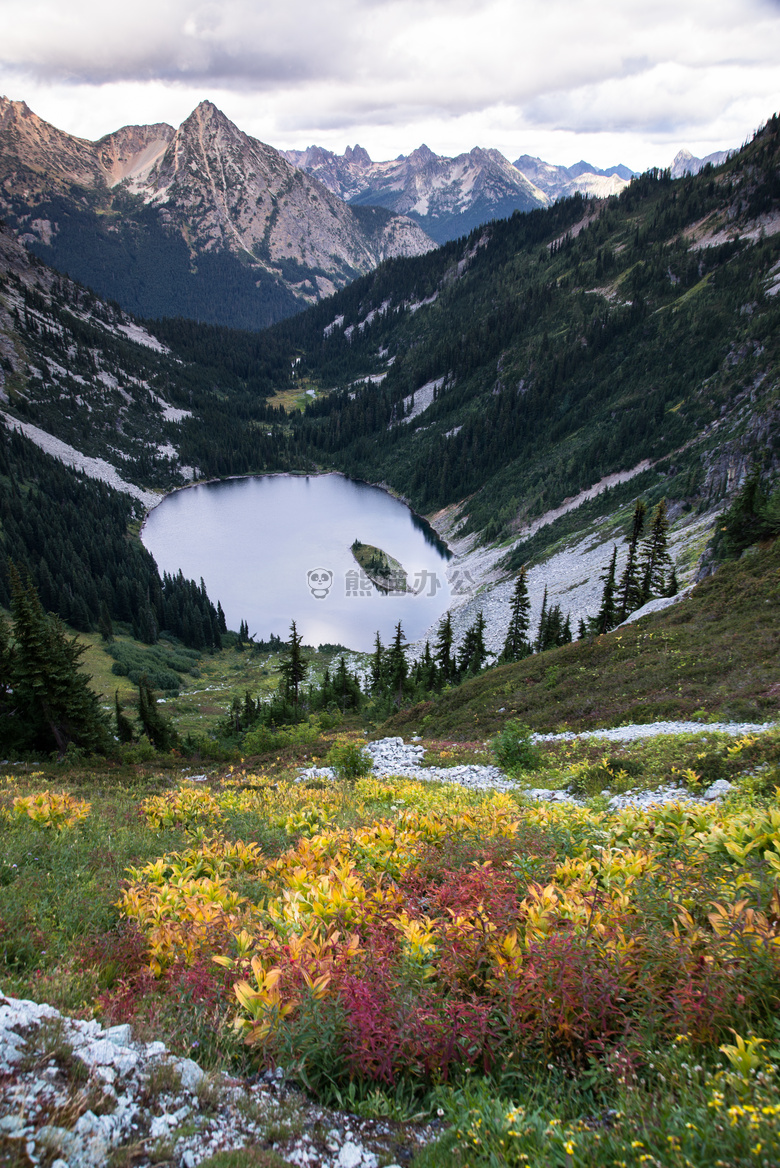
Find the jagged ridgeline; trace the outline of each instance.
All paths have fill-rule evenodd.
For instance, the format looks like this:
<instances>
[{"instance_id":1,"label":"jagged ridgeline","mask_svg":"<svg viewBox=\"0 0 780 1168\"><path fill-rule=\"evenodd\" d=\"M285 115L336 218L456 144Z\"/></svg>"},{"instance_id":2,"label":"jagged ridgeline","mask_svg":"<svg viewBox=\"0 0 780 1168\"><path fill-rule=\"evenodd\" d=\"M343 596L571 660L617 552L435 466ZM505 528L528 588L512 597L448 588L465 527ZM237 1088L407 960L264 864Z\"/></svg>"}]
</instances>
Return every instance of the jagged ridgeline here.
<instances>
[{"instance_id":1,"label":"jagged ridgeline","mask_svg":"<svg viewBox=\"0 0 780 1168\"><path fill-rule=\"evenodd\" d=\"M41 259L142 317L182 316L256 330L296 312L373 268L386 255L416 255L435 246L417 223L379 207L352 209L315 178L294 167L280 152L242 132L209 101L202 102L178 128L163 124L125 127L95 143L76 138L43 121L23 103L0 97L0 212Z\"/></svg>"},{"instance_id":2,"label":"jagged ridgeline","mask_svg":"<svg viewBox=\"0 0 780 1168\"><path fill-rule=\"evenodd\" d=\"M425 256L389 262L307 313L268 330L274 344L285 338L300 375L324 391L293 424L298 441L317 462L396 487L424 514L466 498L467 529L498 538L613 472L631 470L649 458L669 498L697 500L717 451L739 447L741 459L776 449L780 307L778 284L780 189L780 120L775 116L733 159L676 181L667 172L649 171L617 196L604 200L568 199L552 207L492 223Z\"/></svg>"}]
</instances>

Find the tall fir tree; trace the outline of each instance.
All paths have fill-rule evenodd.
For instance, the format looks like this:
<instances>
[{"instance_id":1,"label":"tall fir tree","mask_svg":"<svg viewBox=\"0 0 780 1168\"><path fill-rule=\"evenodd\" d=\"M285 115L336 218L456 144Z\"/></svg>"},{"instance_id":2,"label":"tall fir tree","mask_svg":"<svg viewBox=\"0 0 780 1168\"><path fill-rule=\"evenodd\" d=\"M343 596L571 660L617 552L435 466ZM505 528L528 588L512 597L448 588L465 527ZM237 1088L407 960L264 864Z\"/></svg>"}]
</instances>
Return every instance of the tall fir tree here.
<instances>
[{"instance_id":1,"label":"tall fir tree","mask_svg":"<svg viewBox=\"0 0 780 1168\"><path fill-rule=\"evenodd\" d=\"M110 742L107 722L101 710L99 699L89 686L89 677L80 670L80 660L87 646L68 636L59 618L45 613L30 577L23 581L15 567L9 567L14 646L3 651L10 664L10 700L6 699L6 716L0 729L0 738L28 749L64 752L71 743L91 751L106 751Z\"/></svg>"},{"instance_id":2,"label":"tall fir tree","mask_svg":"<svg viewBox=\"0 0 780 1168\"><path fill-rule=\"evenodd\" d=\"M480 609L473 624L467 629L461 646L458 663L459 672L463 675L473 676L481 670L485 662L487 654L484 637L486 625L484 614Z\"/></svg>"},{"instance_id":3,"label":"tall fir tree","mask_svg":"<svg viewBox=\"0 0 780 1168\"><path fill-rule=\"evenodd\" d=\"M668 534L669 524L665 499L661 499L654 511L649 533L643 545L639 570L641 581L641 591L640 604L646 603L651 599L664 595L668 587L669 575L672 568L672 562L668 550Z\"/></svg>"},{"instance_id":4,"label":"tall fir tree","mask_svg":"<svg viewBox=\"0 0 780 1168\"><path fill-rule=\"evenodd\" d=\"M544 643L545 639L548 620L548 615L547 611L548 603L548 590L546 585L545 585L539 623L535 645L537 651L540 652L547 647Z\"/></svg>"},{"instance_id":5,"label":"tall fir tree","mask_svg":"<svg viewBox=\"0 0 780 1168\"><path fill-rule=\"evenodd\" d=\"M527 584L527 571L524 565L520 570L516 582L510 605L510 620L507 634L501 656L501 662L511 662L519 660L531 652L531 647L528 641L527 636L530 624L530 600Z\"/></svg>"},{"instance_id":6,"label":"tall fir tree","mask_svg":"<svg viewBox=\"0 0 780 1168\"><path fill-rule=\"evenodd\" d=\"M146 674L143 674L138 683L139 695L138 708L139 718L144 732L152 743L159 751L166 752L170 750L177 744L178 738L175 730L157 705L157 700Z\"/></svg>"},{"instance_id":7,"label":"tall fir tree","mask_svg":"<svg viewBox=\"0 0 780 1168\"><path fill-rule=\"evenodd\" d=\"M641 602L641 587L638 569L638 556L639 542L643 533L647 507L643 500L638 500L635 506L627 558L617 591L617 624L621 623Z\"/></svg>"},{"instance_id":8,"label":"tall fir tree","mask_svg":"<svg viewBox=\"0 0 780 1168\"><path fill-rule=\"evenodd\" d=\"M290 635L286 646L286 650L280 660L279 669L282 676L282 685L285 698L292 703L297 713L300 696L300 687L305 678L308 662L302 650L302 636L297 633L296 621L292 620L290 628Z\"/></svg>"},{"instance_id":9,"label":"tall fir tree","mask_svg":"<svg viewBox=\"0 0 780 1168\"><path fill-rule=\"evenodd\" d=\"M378 693L382 687L384 676L384 648L382 644L378 629L375 636L374 652L372 653L370 671L370 689L372 693Z\"/></svg>"},{"instance_id":10,"label":"tall fir tree","mask_svg":"<svg viewBox=\"0 0 780 1168\"><path fill-rule=\"evenodd\" d=\"M134 737L132 724L124 713L120 702L118 688L115 692L115 713L117 736L120 743L124 744L132 742Z\"/></svg>"},{"instance_id":11,"label":"tall fir tree","mask_svg":"<svg viewBox=\"0 0 780 1168\"><path fill-rule=\"evenodd\" d=\"M452 655L453 634L450 611L447 611L441 619L438 626L437 637L434 648L434 657L438 670L439 678L442 684L446 684L454 679L455 673L455 662Z\"/></svg>"},{"instance_id":12,"label":"tall fir tree","mask_svg":"<svg viewBox=\"0 0 780 1168\"><path fill-rule=\"evenodd\" d=\"M613 551L609 566L603 576L604 585L600 608L594 622L594 631L599 634L605 634L617 625L617 611L615 601L615 580L617 557L617 545L613 545Z\"/></svg>"},{"instance_id":13,"label":"tall fir tree","mask_svg":"<svg viewBox=\"0 0 780 1168\"><path fill-rule=\"evenodd\" d=\"M396 626L394 637L388 650L386 663L387 683L396 703L400 705L403 699L405 685L408 673L408 665L404 649L405 642L401 622L399 621Z\"/></svg>"}]
</instances>

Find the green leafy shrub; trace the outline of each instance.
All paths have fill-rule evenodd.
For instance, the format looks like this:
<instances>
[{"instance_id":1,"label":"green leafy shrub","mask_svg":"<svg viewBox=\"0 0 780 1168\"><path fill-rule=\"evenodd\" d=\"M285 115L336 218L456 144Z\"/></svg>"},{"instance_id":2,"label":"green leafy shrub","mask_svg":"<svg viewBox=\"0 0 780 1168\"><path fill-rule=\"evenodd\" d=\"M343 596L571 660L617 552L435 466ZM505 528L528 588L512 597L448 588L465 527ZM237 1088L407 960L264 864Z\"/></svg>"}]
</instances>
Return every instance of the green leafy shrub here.
<instances>
[{"instance_id":1,"label":"green leafy shrub","mask_svg":"<svg viewBox=\"0 0 780 1168\"><path fill-rule=\"evenodd\" d=\"M114 675L128 677L136 686L145 673L152 688L167 691L177 691L182 684L181 674L197 677L201 675L198 668L199 654L195 651L172 645L167 641L150 648L143 648L136 644L122 641L107 646L107 651L114 660L111 668Z\"/></svg>"},{"instance_id":2,"label":"green leafy shrub","mask_svg":"<svg viewBox=\"0 0 780 1168\"><path fill-rule=\"evenodd\" d=\"M540 765L541 755L539 749L532 740L530 727L513 719L508 722L490 742L491 750L499 766L505 770L531 770Z\"/></svg>"},{"instance_id":3,"label":"green leafy shrub","mask_svg":"<svg viewBox=\"0 0 780 1168\"><path fill-rule=\"evenodd\" d=\"M373 761L364 748L356 743L345 740L336 742L326 756L326 763L333 767L338 778L342 781L353 783L369 774L373 767Z\"/></svg>"}]
</instances>

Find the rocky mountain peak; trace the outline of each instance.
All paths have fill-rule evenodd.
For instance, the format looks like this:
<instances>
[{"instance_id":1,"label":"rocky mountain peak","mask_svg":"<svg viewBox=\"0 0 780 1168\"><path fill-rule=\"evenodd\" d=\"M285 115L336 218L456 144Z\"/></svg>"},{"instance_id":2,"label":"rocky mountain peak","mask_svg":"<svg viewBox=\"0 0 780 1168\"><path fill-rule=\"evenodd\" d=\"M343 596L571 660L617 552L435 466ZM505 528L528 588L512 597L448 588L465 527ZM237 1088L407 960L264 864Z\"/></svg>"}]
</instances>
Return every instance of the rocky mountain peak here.
<instances>
[{"instance_id":1,"label":"rocky mountain peak","mask_svg":"<svg viewBox=\"0 0 780 1168\"><path fill-rule=\"evenodd\" d=\"M93 244L67 232L132 232L133 211L124 203L114 206L113 188L124 187L158 211L153 232L169 238L179 236L187 248L178 261L190 275L197 277L200 255L219 256L222 272L233 263L241 268L237 277L253 291L262 284L279 315L288 314L296 299L312 303L391 256L423 254L434 245L417 224L397 216L361 217L316 178L297 168L278 151L242 131L212 102L204 99L176 129L164 122L146 126L128 125L93 143L71 136L42 121L23 102L0 102L0 213L6 212L29 245L44 248L43 256L55 265L61 262L88 284L97 275L82 254L92 255ZM97 192L102 215L91 226L70 224L63 236L61 223L34 211L56 193L84 207L84 188ZM353 168L359 169L368 154L358 145L351 151ZM111 272L106 278L112 291L122 285L123 273ZM248 282L247 263L256 273Z\"/></svg>"},{"instance_id":2,"label":"rocky mountain peak","mask_svg":"<svg viewBox=\"0 0 780 1168\"><path fill-rule=\"evenodd\" d=\"M354 148L349 146L345 149L344 157L345 161L356 165L365 166L371 165L371 159L368 151L357 143Z\"/></svg>"},{"instance_id":3,"label":"rocky mountain peak","mask_svg":"<svg viewBox=\"0 0 780 1168\"><path fill-rule=\"evenodd\" d=\"M682 148L676 155L671 166L671 178L678 178L688 174L693 175L698 174L703 167L709 164L716 166L720 165L727 160L731 152L727 151L714 152L702 158L696 157L688 149Z\"/></svg>"},{"instance_id":4,"label":"rocky mountain peak","mask_svg":"<svg viewBox=\"0 0 780 1168\"><path fill-rule=\"evenodd\" d=\"M413 165L425 165L433 161L437 160L438 156L425 144L423 143L409 155L406 161Z\"/></svg>"},{"instance_id":5,"label":"rocky mountain peak","mask_svg":"<svg viewBox=\"0 0 780 1168\"><path fill-rule=\"evenodd\" d=\"M158 123L153 125L132 125L123 127L99 140L96 146L99 162L105 173L108 186L112 187L126 180L134 187L142 186L151 171L163 155L175 133L174 128L166 123Z\"/></svg>"}]
</instances>

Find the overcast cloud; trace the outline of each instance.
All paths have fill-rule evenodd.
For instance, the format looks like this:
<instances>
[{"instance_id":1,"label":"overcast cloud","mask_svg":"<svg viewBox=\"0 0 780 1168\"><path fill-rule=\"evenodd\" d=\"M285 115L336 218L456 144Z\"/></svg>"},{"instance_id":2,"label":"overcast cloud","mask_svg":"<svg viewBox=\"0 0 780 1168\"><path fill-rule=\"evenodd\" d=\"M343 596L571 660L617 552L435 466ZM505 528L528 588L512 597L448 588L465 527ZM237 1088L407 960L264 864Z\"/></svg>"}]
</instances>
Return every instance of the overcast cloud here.
<instances>
[{"instance_id":1,"label":"overcast cloud","mask_svg":"<svg viewBox=\"0 0 780 1168\"><path fill-rule=\"evenodd\" d=\"M337 150L359 140L376 159L409 152L423 141L439 153L457 153L476 145L497 147L511 159L522 153L538 154L552 162L571 163L582 157L602 166L621 161L637 169L668 164L680 145L701 154L739 144L780 105L780 0L602 0L595 6L576 0L250 0L192 3L181 0L137 0L120 8L100 0L1 0L0 88L64 130L94 139L128 122L181 121L202 98L212 99L243 129L278 147L302 147L316 142Z\"/></svg>"}]
</instances>

